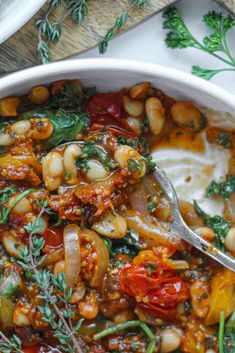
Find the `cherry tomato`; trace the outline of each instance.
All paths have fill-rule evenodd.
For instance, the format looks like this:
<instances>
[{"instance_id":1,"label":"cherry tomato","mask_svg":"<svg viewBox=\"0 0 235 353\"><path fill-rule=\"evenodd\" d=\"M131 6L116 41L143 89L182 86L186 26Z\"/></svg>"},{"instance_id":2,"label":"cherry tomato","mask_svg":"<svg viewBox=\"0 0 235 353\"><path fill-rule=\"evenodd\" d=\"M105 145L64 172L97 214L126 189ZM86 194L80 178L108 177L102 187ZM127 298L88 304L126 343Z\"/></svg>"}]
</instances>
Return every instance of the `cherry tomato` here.
<instances>
[{"instance_id":1,"label":"cherry tomato","mask_svg":"<svg viewBox=\"0 0 235 353\"><path fill-rule=\"evenodd\" d=\"M92 123L93 122L103 122L102 118L103 119L107 119L107 118L111 119L118 120L118 121L124 117L124 112L122 104L122 99L124 95L124 92L120 91L121 92L109 93L100 93L92 96L88 102L87 106L87 110L89 111Z\"/></svg>"},{"instance_id":2,"label":"cherry tomato","mask_svg":"<svg viewBox=\"0 0 235 353\"><path fill-rule=\"evenodd\" d=\"M31 347L28 347L23 349L23 352L26 353L39 353L40 351L40 346L35 346Z\"/></svg>"},{"instance_id":3,"label":"cherry tomato","mask_svg":"<svg viewBox=\"0 0 235 353\"><path fill-rule=\"evenodd\" d=\"M126 293L133 297L135 297L140 306L150 311L153 315L167 319L173 318L177 311L177 305L186 301L189 295L189 291L186 284L177 274L173 269L167 268L165 264L156 263L156 268L150 268L144 264L136 265L134 264L125 266L121 271L120 276L120 288Z\"/></svg>"},{"instance_id":4,"label":"cherry tomato","mask_svg":"<svg viewBox=\"0 0 235 353\"><path fill-rule=\"evenodd\" d=\"M43 235L44 241L45 239L45 244L43 250L45 253L49 253L53 251L58 248L63 246L63 228L59 227L48 226L44 232Z\"/></svg>"}]
</instances>

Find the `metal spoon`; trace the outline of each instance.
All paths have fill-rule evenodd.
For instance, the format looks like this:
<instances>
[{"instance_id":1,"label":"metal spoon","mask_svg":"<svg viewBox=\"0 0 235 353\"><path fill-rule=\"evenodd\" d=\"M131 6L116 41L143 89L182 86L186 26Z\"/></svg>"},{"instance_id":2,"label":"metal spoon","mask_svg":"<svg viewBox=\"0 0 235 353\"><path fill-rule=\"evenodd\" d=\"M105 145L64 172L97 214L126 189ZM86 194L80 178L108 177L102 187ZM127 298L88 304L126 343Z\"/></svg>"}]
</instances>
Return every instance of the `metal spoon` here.
<instances>
[{"instance_id":1,"label":"metal spoon","mask_svg":"<svg viewBox=\"0 0 235 353\"><path fill-rule=\"evenodd\" d=\"M195 232L186 225L183 219L179 210L178 199L174 188L172 184L164 171L157 168L156 169L153 175L170 201L173 220L173 222L169 224L169 228L177 235L182 239L195 247L205 254L231 270L235 272L235 259L214 247L213 245L202 238Z\"/></svg>"},{"instance_id":2,"label":"metal spoon","mask_svg":"<svg viewBox=\"0 0 235 353\"><path fill-rule=\"evenodd\" d=\"M183 219L179 210L178 200L177 195L173 186L166 174L166 173L158 168L156 168L154 173L154 177L161 187L170 201L172 213L173 221L174 222L168 223L168 225L171 231L185 241L198 249L208 256L212 258L221 264L235 272L235 259L230 256L219 250L213 245L202 238L195 232L187 226ZM72 141L61 144L52 150L57 150L71 144L77 144L81 146L81 141Z\"/></svg>"}]
</instances>

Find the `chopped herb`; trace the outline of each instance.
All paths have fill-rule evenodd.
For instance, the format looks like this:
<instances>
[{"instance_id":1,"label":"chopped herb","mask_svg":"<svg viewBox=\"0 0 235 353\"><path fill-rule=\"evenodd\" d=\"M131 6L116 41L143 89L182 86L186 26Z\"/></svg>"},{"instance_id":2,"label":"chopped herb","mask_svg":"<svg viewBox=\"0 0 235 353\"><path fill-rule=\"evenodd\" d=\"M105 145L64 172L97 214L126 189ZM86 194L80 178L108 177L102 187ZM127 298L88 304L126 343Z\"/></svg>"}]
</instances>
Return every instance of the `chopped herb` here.
<instances>
[{"instance_id":1,"label":"chopped herb","mask_svg":"<svg viewBox=\"0 0 235 353\"><path fill-rule=\"evenodd\" d=\"M208 227L212 229L215 232L216 236L216 244L217 248L223 251L225 250L223 240L227 234L229 230L229 225L231 224L218 215L212 216L207 215L199 206L195 200L194 201L194 205L196 212L202 219Z\"/></svg>"},{"instance_id":2,"label":"chopped herb","mask_svg":"<svg viewBox=\"0 0 235 353\"><path fill-rule=\"evenodd\" d=\"M129 158L127 161L127 167L129 170L129 171L133 172L137 171L141 171L142 168L141 163L141 162L133 158Z\"/></svg>"},{"instance_id":3,"label":"chopped herb","mask_svg":"<svg viewBox=\"0 0 235 353\"><path fill-rule=\"evenodd\" d=\"M146 353L152 353L155 347L155 337L153 333L148 326L144 323L140 321L136 320L132 321L130 321L120 324L109 327L100 332L95 334L94 337L95 340L98 340L102 338L107 336L112 335L120 331L129 329L134 327L138 327L142 329L149 339L150 341L149 345L147 349Z\"/></svg>"},{"instance_id":4,"label":"chopped herb","mask_svg":"<svg viewBox=\"0 0 235 353\"><path fill-rule=\"evenodd\" d=\"M156 168L156 164L153 160L153 157L150 155L149 155L145 157L146 166L147 168L147 172L150 173L154 172Z\"/></svg>"},{"instance_id":5,"label":"chopped herb","mask_svg":"<svg viewBox=\"0 0 235 353\"><path fill-rule=\"evenodd\" d=\"M207 196L221 195L225 200L229 199L230 195L235 192L235 175L231 176L226 176L226 180L224 182L220 182L212 181L210 185L208 187L206 193Z\"/></svg>"},{"instance_id":6,"label":"chopped herb","mask_svg":"<svg viewBox=\"0 0 235 353\"><path fill-rule=\"evenodd\" d=\"M155 201L148 203L147 208L150 212L154 212L156 209L157 205L156 201Z\"/></svg>"},{"instance_id":7,"label":"chopped herb","mask_svg":"<svg viewBox=\"0 0 235 353\"><path fill-rule=\"evenodd\" d=\"M19 290L19 286L17 285L15 285L11 283L7 289L5 290L4 295L8 297L12 297L17 294Z\"/></svg>"},{"instance_id":8,"label":"chopped herb","mask_svg":"<svg viewBox=\"0 0 235 353\"><path fill-rule=\"evenodd\" d=\"M39 233L41 233L45 226L45 224L41 216L39 217L37 217L34 222L30 223L28 223L28 224L24 226L24 228L28 233L33 235Z\"/></svg>"},{"instance_id":9,"label":"chopped herb","mask_svg":"<svg viewBox=\"0 0 235 353\"><path fill-rule=\"evenodd\" d=\"M150 274L155 270L157 265L155 264L149 264L145 266Z\"/></svg>"},{"instance_id":10,"label":"chopped herb","mask_svg":"<svg viewBox=\"0 0 235 353\"><path fill-rule=\"evenodd\" d=\"M5 207L7 206L1 205L0 206L0 224L5 224L8 222L9 216L12 210L17 204L19 202L25 197L31 193L35 191L36 190L32 188L25 191L15 198L14 202L12 202L11 206Z\"/></svg>"},{"instance_id":11,"label":"chopped herb","mask_svg":"<svg viewBox=\"0 0 235 353\"><path fill-rule=\"evenodd\" d=\"M71 178L71 172L66 172L64 176L64 177L66 180L70 180Z\"/></svg>"},{"instance_id":12,"label":"chopped herb","mask_svg":"<svg viewBox=\"0 0 235 353\"><path fill-rule=\"evenodd\" d=\"M139 149L139 141L138 137L133 138L129 138L129 139L122 135L119 135L117 138L119 143L124 145L128 145L128 146L132 147L137 150Z\"/></svg>"},{"instance_id":13,"label":"chopped herb","mask_svg":"<svg viewBox=\"0 0 235 353\"><path fill-rule=\"evenodd\" d=\"M136 232L130 229L124 237L120 239L112 240L109 238L103 237L104 241L109 251L111 257L115 257L118 254L125 254L131 257L132 258L134 258L142 248L142 247L139 241L139 234Z\"/></svg>"},{"instance_id":14,"label":"chopped herb","mask_svg":"<svg viewBox=\"0 0 235 353\"><path fill-rule=\"evenodd\" d=\"M10 197L17 191L15 186L9 186L11 187L7 187L1 190L0 191L0 202L3 204L7 204L9 200Z\"/></svg>"},{"instance_id":15,"label":"chopped herb","mask_svg":"<svg viewBox=\"0 0 235 353\"><path fill-rule=\"evenodd\" d=\"M218 136L217 139L217 143L226 148L230 148L232 145L232 137L231 133L225 131L221 131Z\"/></svg>"}]
</instances>

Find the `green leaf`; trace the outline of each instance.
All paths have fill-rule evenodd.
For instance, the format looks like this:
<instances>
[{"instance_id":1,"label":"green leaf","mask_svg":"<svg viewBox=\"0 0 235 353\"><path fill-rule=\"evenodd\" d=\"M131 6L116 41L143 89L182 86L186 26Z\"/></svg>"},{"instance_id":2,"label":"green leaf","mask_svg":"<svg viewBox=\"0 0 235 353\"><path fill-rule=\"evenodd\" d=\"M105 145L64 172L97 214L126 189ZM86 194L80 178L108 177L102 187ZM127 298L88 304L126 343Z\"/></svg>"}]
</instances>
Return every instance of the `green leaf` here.
<instances>
[{"instance_id":1,"label":"green leaf","mask_svg":"<svg viewBox=\"0 0 235 353\"><path fill-rule=\"evenodd\" d=\"M39 233L44 229L45 225L45 223L42 217L37 217L34 222L26 224L24 227L24 228L29 234L33 235Z\"/></svg>"},{"instance_id":2,"label":"green leaf","mask_svg":"<svg viewBox=\"0 0 235 353\"><path fill-rule=\"evenodd\" d=\"M226 32L234 26L235 26L235 21L230 15L226 16L225 17L223 13L219 13L215 11L212 11L208 13L203 17L203 20L205 23L211 30L220 32L225 34Z\"/></svg>"},{"instance_id":3,"label":"green leaf","mask_svg":"<svg viewBox=\"0 0 235 353\"><path fill-rule=\"evenodd\" d=\"M210 196L219 195L223 197L226 201L231 195L231 194L235 192L235 177L234 175L232 176L226 176L226 180L224 182L220 182L212 181L208 187L206 191L206 195L209 197Z\"/></svg>"},{"instance_id":4,"label":"green leaf","mask_svg":"<svg viewBox=\"0 0 235 353\"><path fill-rule=\"evenodd\" d=\"M221 131L219 134L216 142L222 146L226 148L228 148L232 147L233 143L232 138L232 134L229 132L225 131Z\"/></svg>"},{"instance_id":5,"label":"green leaf","mask_svg":"<svg viewBox=\"0 0 235 353\"><path fill-rule=\"evenodd\" d=\"M213 216L210 216L203 211L199 206L195 200L194 201L194 206L197 214L201 217L205 224L215 232L216 236L216 244L217 248L221 250L225 250L223 240L227 234L229 230L230 223L225 220L221 217L217 215Z\"/></svg>"},{"instance_id":6,"label":"green leaf","mask_svg":"<svg viewBox=\"0 0 235 353\"><path fill-rule=\"evenodd\" d=\"M15 285L11 283L7 289L5 290L4 295L8 297L11 297L18 293L19 289L19 286L17 285Z\"/></svg>"}]
</instances>

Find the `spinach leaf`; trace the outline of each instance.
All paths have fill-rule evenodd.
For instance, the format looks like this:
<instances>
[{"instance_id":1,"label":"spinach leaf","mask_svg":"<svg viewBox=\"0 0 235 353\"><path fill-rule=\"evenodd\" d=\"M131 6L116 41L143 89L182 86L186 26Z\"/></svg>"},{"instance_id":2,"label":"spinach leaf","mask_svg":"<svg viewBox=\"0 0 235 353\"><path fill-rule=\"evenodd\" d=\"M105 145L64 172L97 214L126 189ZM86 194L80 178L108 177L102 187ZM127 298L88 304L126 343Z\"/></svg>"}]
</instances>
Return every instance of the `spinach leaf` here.
<instances>
[{"instance_id":1,"label":"spinach leaf","mask_svg":"<svg viewBox=\"0 0 235 353\"><path fill-rule=\"evenodd\" d=\"M235 175L231 175L233 176L227 176L225 181L224 182L220 182L212 181L210 185L208 187L206 193L207 196L221 195L223 198L227 200L229 198L231 194L235 192Z\"/></svg>"},{"instance_id":2,"label":"spinach leaf","mask_svg":"<svg viewBox=\"0 0 235 353\"><path fill-rule=\"evenodd\" d=\"M232 146L232 134L230 132L222 131L221 131L218 136L217 139L217 143L226 148L228 148Z\"/></svg>"},{"instance_id":3,"label":"spinach leaf","mask_svg":"<svg viewBox=\"0 0 235 353\"><path fill-rule=\"evenodd\" d=\"M225 327L223 339L224 351L224 353L234 353L235 351L235 313L234 311L227 321Z\"/></svg>"},{"instance_id":4,"label":"spinach leaf","mask_svg":"<svg viewBox=\"0 0 235 353\"><path fill-rule=\"evenodd\" d=\"M195 200L194 201L194 206L197 214L201 217L205 224L215 232L216 236L216 247L224 252L225 248L223 243L223 239L228 234L229 228L230 223L225 220L221 217L217 215L213 216L210 216L203 211L199 206Z\"/></svg>"},{"instance_id":5,"label":"spinach leaf","mask_svg":"<svg viewBox=\"0 0 235 353\"><path fill-rule=\"evenodd\" d=\"M87 114L83 113L84 114L79 114L75 112L71 111L67 111L63 109L58 109L57 111L53 111L41 109L36 109L38 110L29 111L22 114L19 119L45 118L49 119L53 125L54 129L52 136L45 142L46 149L51 149L64 142L70 141L76 139L76 136L85 130L90 126L90 120Z\"/></svg>"},{"instance_id":6,"label":"spinach leaf","mask_svg":"<svg viewBox=\"0 0 235 353\"><path fill-rule=\"evenodd\" d=\"M104 241L109 251L110 255L113 259L117 254L125 254L131 257L132 258L134 258L142 248L141 244L139 242L139 235L136 231L131 230L127 232L127 234L123 238L115 240L111 240L110 238L103 237Z\"/></svg>"}]
</instances>

